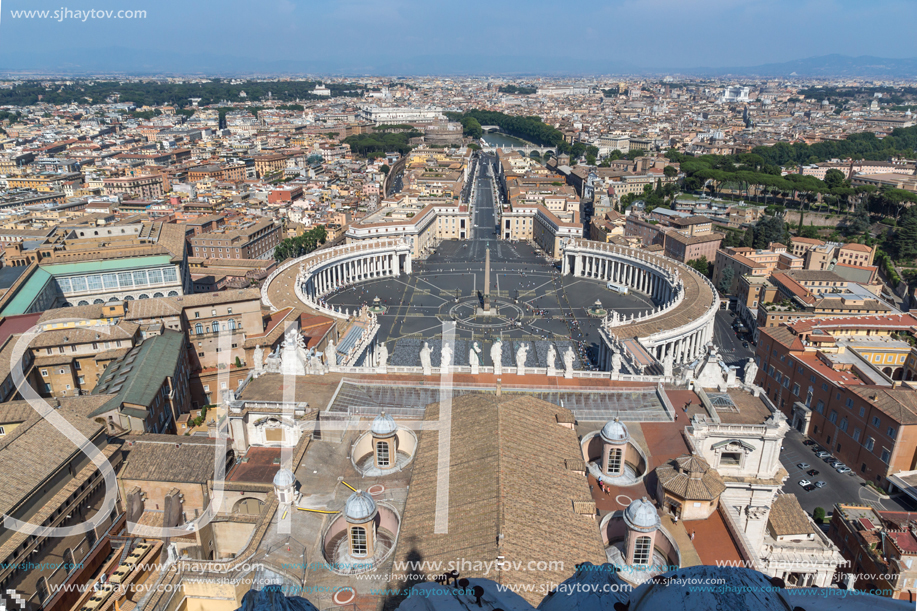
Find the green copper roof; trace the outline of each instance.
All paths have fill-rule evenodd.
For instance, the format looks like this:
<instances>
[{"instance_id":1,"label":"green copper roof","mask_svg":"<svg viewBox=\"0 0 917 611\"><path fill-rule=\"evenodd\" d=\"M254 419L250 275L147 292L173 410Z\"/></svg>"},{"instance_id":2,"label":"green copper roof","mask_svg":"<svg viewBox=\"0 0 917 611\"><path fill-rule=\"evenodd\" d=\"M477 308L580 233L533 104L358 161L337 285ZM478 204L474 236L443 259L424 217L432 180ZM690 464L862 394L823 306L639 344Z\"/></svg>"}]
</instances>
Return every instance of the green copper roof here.
<instances>
[{"instance_id":1,"label":"green copper roof","mask_svg":"<svg viewBox=\"0 0 917 611\"><path fill-rule=\"evenodd\" d=\"M159 265L166 265L170 263L170 255L154 255L156 256L138 257L74 263L69 263L42 265L41 269L48 270L53 276L86 273L94 273Z\"/></svg>"},{"instance_id":2,"label":"green copper roof","mask_svg":"<svg viewBox=\"0 0 917 611\"><path fill-rule=\"evenodd\" d=\"M44 290L46 285L52 278L51 274L39 268L34 271L29 278L18 290L13 298L2 311L2 315L7 316L29 313L29 308L36 298Z\"/></svg>"},{"instance_id":3,"label":"green copper roof","mask_svg":"<svg viewBox=\"0 0 917 611\"><path fill-rule=\"evenodd\" d=\"M137 405L151 406L166 377L173 376L184 345L184 335L180 332L166 329L161 336L150 337L133 348L123 357L109 364L92 394L114 394L113 398L92 413L90 418L117 408L125 403ZM121 410L133 416L143 418L145 413L128 407Z\"/></svg>"}]
</instances>

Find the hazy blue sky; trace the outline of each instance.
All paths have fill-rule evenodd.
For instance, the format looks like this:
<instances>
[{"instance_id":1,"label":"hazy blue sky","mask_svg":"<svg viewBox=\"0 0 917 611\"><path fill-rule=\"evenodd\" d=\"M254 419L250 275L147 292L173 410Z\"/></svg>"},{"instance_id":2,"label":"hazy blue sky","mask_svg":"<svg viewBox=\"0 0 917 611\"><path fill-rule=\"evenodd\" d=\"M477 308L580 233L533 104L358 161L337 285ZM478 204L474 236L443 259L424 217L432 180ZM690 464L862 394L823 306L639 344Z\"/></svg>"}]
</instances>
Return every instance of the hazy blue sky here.
<instances>
[{"instance_id":1,"label":"hazy blue sky","mask_svg":"<svg viewBox=\"0 0 917 611\"><path fill-rule=\"evenodd\" d=\"M545 65L548 71L583 65L585 71L614 71L629 68L664 68L755 65L834 53L901 58L917 56L913 33L914 2L902 0L493 0L7 0L1 0L0 69L74 67L123 69L123 64L142 64L148 69L218 68L247 70L266 67L355 72L384 70L529 71ZM57 10L146 10L147 18L136 20L113 19L65 20L12 18L11 10Z\"/></svg>"}]
</instances>

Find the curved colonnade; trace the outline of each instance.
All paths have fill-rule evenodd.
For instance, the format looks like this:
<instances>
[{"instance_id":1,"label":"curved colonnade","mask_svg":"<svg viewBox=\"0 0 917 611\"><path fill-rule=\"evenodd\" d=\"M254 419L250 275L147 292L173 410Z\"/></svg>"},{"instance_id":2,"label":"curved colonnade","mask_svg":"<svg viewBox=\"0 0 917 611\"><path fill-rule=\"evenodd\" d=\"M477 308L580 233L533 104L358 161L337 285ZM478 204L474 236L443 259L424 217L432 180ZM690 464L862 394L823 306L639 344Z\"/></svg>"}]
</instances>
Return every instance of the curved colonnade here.
<instances>
[{"instance_id":1,"label":"curved colonnade","mask_svg":"<svg viewBox=\"0 0 917 611\"><path fill-rule=\"evenodd\" d=\"M603 339L599 348L599 369L613 371L613 355L619 353L638 374L656 362L688 363L700 356L713 336L714 315L719 307L719 297L711 282L688 266L662 256L635 249L577 238L569 241L563 247L562 264L563 274L620 284L650 296L658 306L641 316L628 318L613 314L605 319L601 332ZM358 242L315 252L286 262L269 276L262 288L262 303L276 310L287 307L304 308L340 319L346 319L348 315L325 305L324 297L335 290L361 282L384 277L396 278L412 271L411 246L405 239L389 238L371 242Z\"/></svg>"},{"instance_id":2,"label":"curved colonnade","mask_svg":"<svg viewBox=\"0 0 917 611\"><path fill-rule=\"evenodd\" d=\"M636 249L575 238L565 244L563 254L563 269L565 274L620 284L650 296L660 305L643 316L628 318L608 317L604 322L602 332L604 341L599 350L599 367L604 370L612 370L612 355L626 351L629 362L647 367L654 361L663 362L670 358L673 364L684 364L692 361L704 352L706 344L712 340L715 313L720 307L719 295L711 282L688 266L671 259ZM634 354L636 346L627 340L636 340L646 354Z\"/></svg>"},{"instance_id":3,"label":"curved colonnade","mask_svg":"<svg viewBox=\"0 0 917 611\"><path fill-rule=\"evenodd\" d=\"M331 292L356 283L384 277L395 277L411 273L411 248L409 243L402 239L391 238L370 242L359 242L314 252L286 262L269 276L262 287L262 302L275 310L287 307L307 308L316 312L341 319L347 319L347 315L326 305L323 298Z\"/></svg>"}]
</instances>

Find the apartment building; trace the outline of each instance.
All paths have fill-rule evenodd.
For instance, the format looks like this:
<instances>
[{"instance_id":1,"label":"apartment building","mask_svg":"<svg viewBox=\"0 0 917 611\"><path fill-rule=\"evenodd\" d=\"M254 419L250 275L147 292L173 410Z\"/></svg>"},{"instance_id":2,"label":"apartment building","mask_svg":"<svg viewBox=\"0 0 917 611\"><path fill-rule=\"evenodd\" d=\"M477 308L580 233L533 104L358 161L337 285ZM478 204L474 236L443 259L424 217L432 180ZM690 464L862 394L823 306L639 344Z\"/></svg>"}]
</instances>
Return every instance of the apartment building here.
<instances>
[{"instance_id":1,"label":"apartment building","mask_svg":"<svg viewBox=\"0 0 917 611\"><path fill-rule=\"evenodd\" d=\"M130 195L149 200L161 198L170 191L170 184L166 174L147 175L104 178L103 186L106 195Z\"/></svg>"},{"instance_id":2,"label":"apartment building","mask_svg":"<svg viewBox=\"0 0 917 611\"><path fill-rule=\"evenodd\" d=\"M890 488L889 474L917 469L917 391L900 383L911 347L909 343L895 338L903 334L912 337L917 329L917 318L910 314L881 315L801 320L791 324L761 329L756 354L759 370L756 382L792 421L792 426L815 440L864 478L885 489Z\"/></svg>"},{"instance_id":3,"label":"apartment building","mask_svg":"<svg viewBox=\"0 0 917 611\"><path fill-rule=\"evenodd\" d=\"M281 227L270 219L265 219L258 221L250 221L237 228L226 228L192 236L189 241L192 257L216 259L269 259L273 254L275 247L281 242Z\"/></svg>"},{"instance_id":4,"label":"apartment building","mask_svg":"<svg viewBox=\"0 0 917 611\"><path fill-rule=\"evenodd\" d=\"M891 598L913 602L917 601L917 520L917 516L906 512L881 511L871 506L837 503L834 508L827 533L847 562L841 569L856 589L865 591L880 590L892 592Z\"/></svg>"},{"instance_id":5,"label":"apartment building","mask_svg":"<svg viewBox=\"0 0 917 611\"><path fill-rule=\"evenodd\" d=\"M109 399L92 412L89 417L105 423L110 432L163 433L174 433L180 416L190 411L190 395L188 382L190 369L184 334L167 328L162 334L148 338L111 363L106 369L93 391L93 395L109 395Z\"/></svg>"}]
</instances>

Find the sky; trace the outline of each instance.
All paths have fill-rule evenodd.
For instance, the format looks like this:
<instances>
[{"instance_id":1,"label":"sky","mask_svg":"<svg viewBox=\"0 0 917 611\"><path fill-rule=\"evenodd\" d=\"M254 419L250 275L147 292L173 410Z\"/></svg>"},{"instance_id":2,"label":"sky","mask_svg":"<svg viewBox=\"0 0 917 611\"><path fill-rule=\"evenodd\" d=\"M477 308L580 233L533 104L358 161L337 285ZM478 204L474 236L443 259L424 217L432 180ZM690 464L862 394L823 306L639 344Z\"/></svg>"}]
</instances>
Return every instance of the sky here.
<instances>
[{"instance_id":1,"label":"sky","mask_svg":"<svg viewBox=\"0 0 917 611\"><path fill-rule=\"evenodd\" d=\"M645 70L664 71L702 67L752 66L831 54L917 58L917 39L912 35L913 0L437 0L0 0L0 70L101 70L246 72L263 70L358 74L583 72L603 74ZM146 11L145 17L129 19L88 17L76 13L93 9L97 11ZM52 18L26 18L18 11L52 11Z\"/></svg>"}]
</instances>

